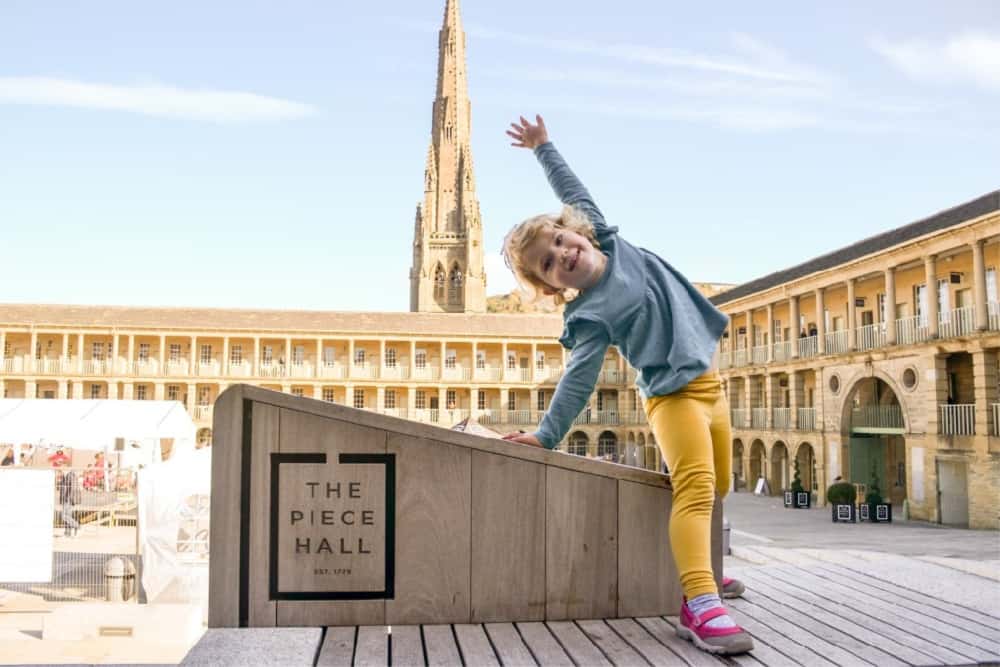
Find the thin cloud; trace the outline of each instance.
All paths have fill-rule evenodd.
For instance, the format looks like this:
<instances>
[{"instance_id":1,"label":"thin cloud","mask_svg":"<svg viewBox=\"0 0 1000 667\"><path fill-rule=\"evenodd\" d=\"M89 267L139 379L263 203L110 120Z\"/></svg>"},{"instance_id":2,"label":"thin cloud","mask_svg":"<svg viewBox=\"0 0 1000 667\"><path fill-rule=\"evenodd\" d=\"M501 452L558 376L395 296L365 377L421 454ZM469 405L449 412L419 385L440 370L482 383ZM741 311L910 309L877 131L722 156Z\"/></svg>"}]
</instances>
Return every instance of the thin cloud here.
<instances>
[{"instance_id":1,"label":"thin cloud","mask_svg":"<svg viewBox=\"0 0 1000 667\"><path fill-rule=\"evenodd\" d=\"M92 109L128 112L161 117L227 123L237 123L294 120L318 114L318 109L306 104L247 92L216 90L193 90L158 84L124 85L93 83L65 79L38 77L0 77L0 104L18 104Z\"/></svg>"},{"instance_id":2,"label":"thin cloud","mask_svg":"<svg viewBox=\"0 0 1000 667\"><path fill-rule=\"evenodd\" d=\"M913 80L924 82L938 83L960 81L970 81L982 88L1000 92L1000 37L971 32L953 36L940 44L921 40L891 41L877 37L871 40L871 47L891 64Z\"/></svg>"}]
</instances>

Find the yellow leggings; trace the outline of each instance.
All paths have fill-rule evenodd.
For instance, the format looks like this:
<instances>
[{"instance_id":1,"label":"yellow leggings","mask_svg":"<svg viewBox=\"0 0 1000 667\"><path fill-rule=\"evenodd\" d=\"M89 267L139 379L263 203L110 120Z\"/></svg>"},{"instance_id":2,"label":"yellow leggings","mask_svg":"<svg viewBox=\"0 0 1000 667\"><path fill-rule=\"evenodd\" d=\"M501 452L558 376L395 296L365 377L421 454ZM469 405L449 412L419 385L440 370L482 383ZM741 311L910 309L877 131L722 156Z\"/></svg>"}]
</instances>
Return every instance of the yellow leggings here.
<instances>
[{"instance_id":1,"label":"yellow leggings","mask_svg":"<svg viewBox=\"0 0 1000 667\"><path fill-rule=\"evenodd\" d=\"M669 528L670 542L683 590L688 599L707 593L718 593L711 566L711 521L715 492L724 497L729 490L732 466L730 414L727 401L721 389L721 379L716 371L709 371L675 393L651 397L645 403L646 413L670 474L673 488L673 502Z\"/></svg>"}]
</instances>

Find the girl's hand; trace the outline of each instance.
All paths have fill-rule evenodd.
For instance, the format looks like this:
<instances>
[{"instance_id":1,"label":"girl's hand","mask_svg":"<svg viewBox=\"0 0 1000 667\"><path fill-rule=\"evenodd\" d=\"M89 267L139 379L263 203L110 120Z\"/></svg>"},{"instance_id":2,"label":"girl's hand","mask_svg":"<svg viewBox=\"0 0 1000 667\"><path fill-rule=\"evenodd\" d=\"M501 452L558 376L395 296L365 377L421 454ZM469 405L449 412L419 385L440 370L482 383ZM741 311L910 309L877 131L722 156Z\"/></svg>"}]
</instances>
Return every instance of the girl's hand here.
<instances>
[{"instance_id":1,"label":"girl's hand","mask_svg":"<svg viewBox=\"0 0 1000 667\"><path fill-rule=\"evenodd\" d=\"M530 434L519 431L508 434L502 437L505 440L516 442L527 445L538 447L543 447L542 443L532 434Z\"/></svg>"},{"instance_id":2,"label":"girl's hand","mask_svg":"<svg viewBox=\"0 0 1000 667\"><path fill-rule=\"evenodd\" d=\"M538 124L533 125L522 116L520 118L520 123L510 123L513 130L507 130L506 134L515 140L511 145L517 147L532 149L549 141L546 128L543 120L540 115L536 115L536 123Z\"/></svg>"}]
</instances>

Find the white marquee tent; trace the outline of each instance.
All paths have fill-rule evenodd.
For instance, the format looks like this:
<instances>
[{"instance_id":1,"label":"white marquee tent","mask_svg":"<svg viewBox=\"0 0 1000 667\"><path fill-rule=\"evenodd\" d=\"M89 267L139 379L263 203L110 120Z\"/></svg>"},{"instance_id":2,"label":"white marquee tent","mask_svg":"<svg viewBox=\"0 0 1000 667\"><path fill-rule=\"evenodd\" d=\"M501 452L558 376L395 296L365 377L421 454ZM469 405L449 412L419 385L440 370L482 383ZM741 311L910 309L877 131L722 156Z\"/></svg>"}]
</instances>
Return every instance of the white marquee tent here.
<instances>
[{"instance_id":1,"label":"white marquee tent","mask_svg":"<svg viewBox=\"0 0 1000 667\"><path fill-rule=\"evenodd\" d=\"M30 444L41 447L65 447L114 452L117 438L123 438L122 465L149 464L160 460L160 439L173 439L171 454L195 450L196 427L183 405L179 401L20 399L0 399L0 445Z\"/></svg>"}]
</instances>

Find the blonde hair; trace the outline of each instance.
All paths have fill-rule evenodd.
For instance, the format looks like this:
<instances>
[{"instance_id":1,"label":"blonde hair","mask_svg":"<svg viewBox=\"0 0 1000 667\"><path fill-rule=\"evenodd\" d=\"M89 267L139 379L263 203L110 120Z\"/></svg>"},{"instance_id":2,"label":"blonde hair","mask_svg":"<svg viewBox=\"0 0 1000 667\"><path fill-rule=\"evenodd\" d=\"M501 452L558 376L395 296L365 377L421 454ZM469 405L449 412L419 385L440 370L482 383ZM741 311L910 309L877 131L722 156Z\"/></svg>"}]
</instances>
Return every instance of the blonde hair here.
<instances>
[{"instance_id":1,"label":"blonde hair","mask_svg":"<svg viewBox=\"0 0 1000 667\"><path fill-rule=\"evenodd\" d=\"M545 290L554 289L542 280L531 267L526 266L523 260L523 253L536 239L543 229L565 229L584 236L596 250L600 250L600 246L596 238L592 223L582 211L570 205L565 205L559 214L544 214L535 216L516 225L504 238L502 252L505 263L511 270L517 280L528 293L531 301L536 301ZM558 306L573 300L578 295L578 291L570 288L559 289L552 297Z\"/></svg>"}]
</instances>

